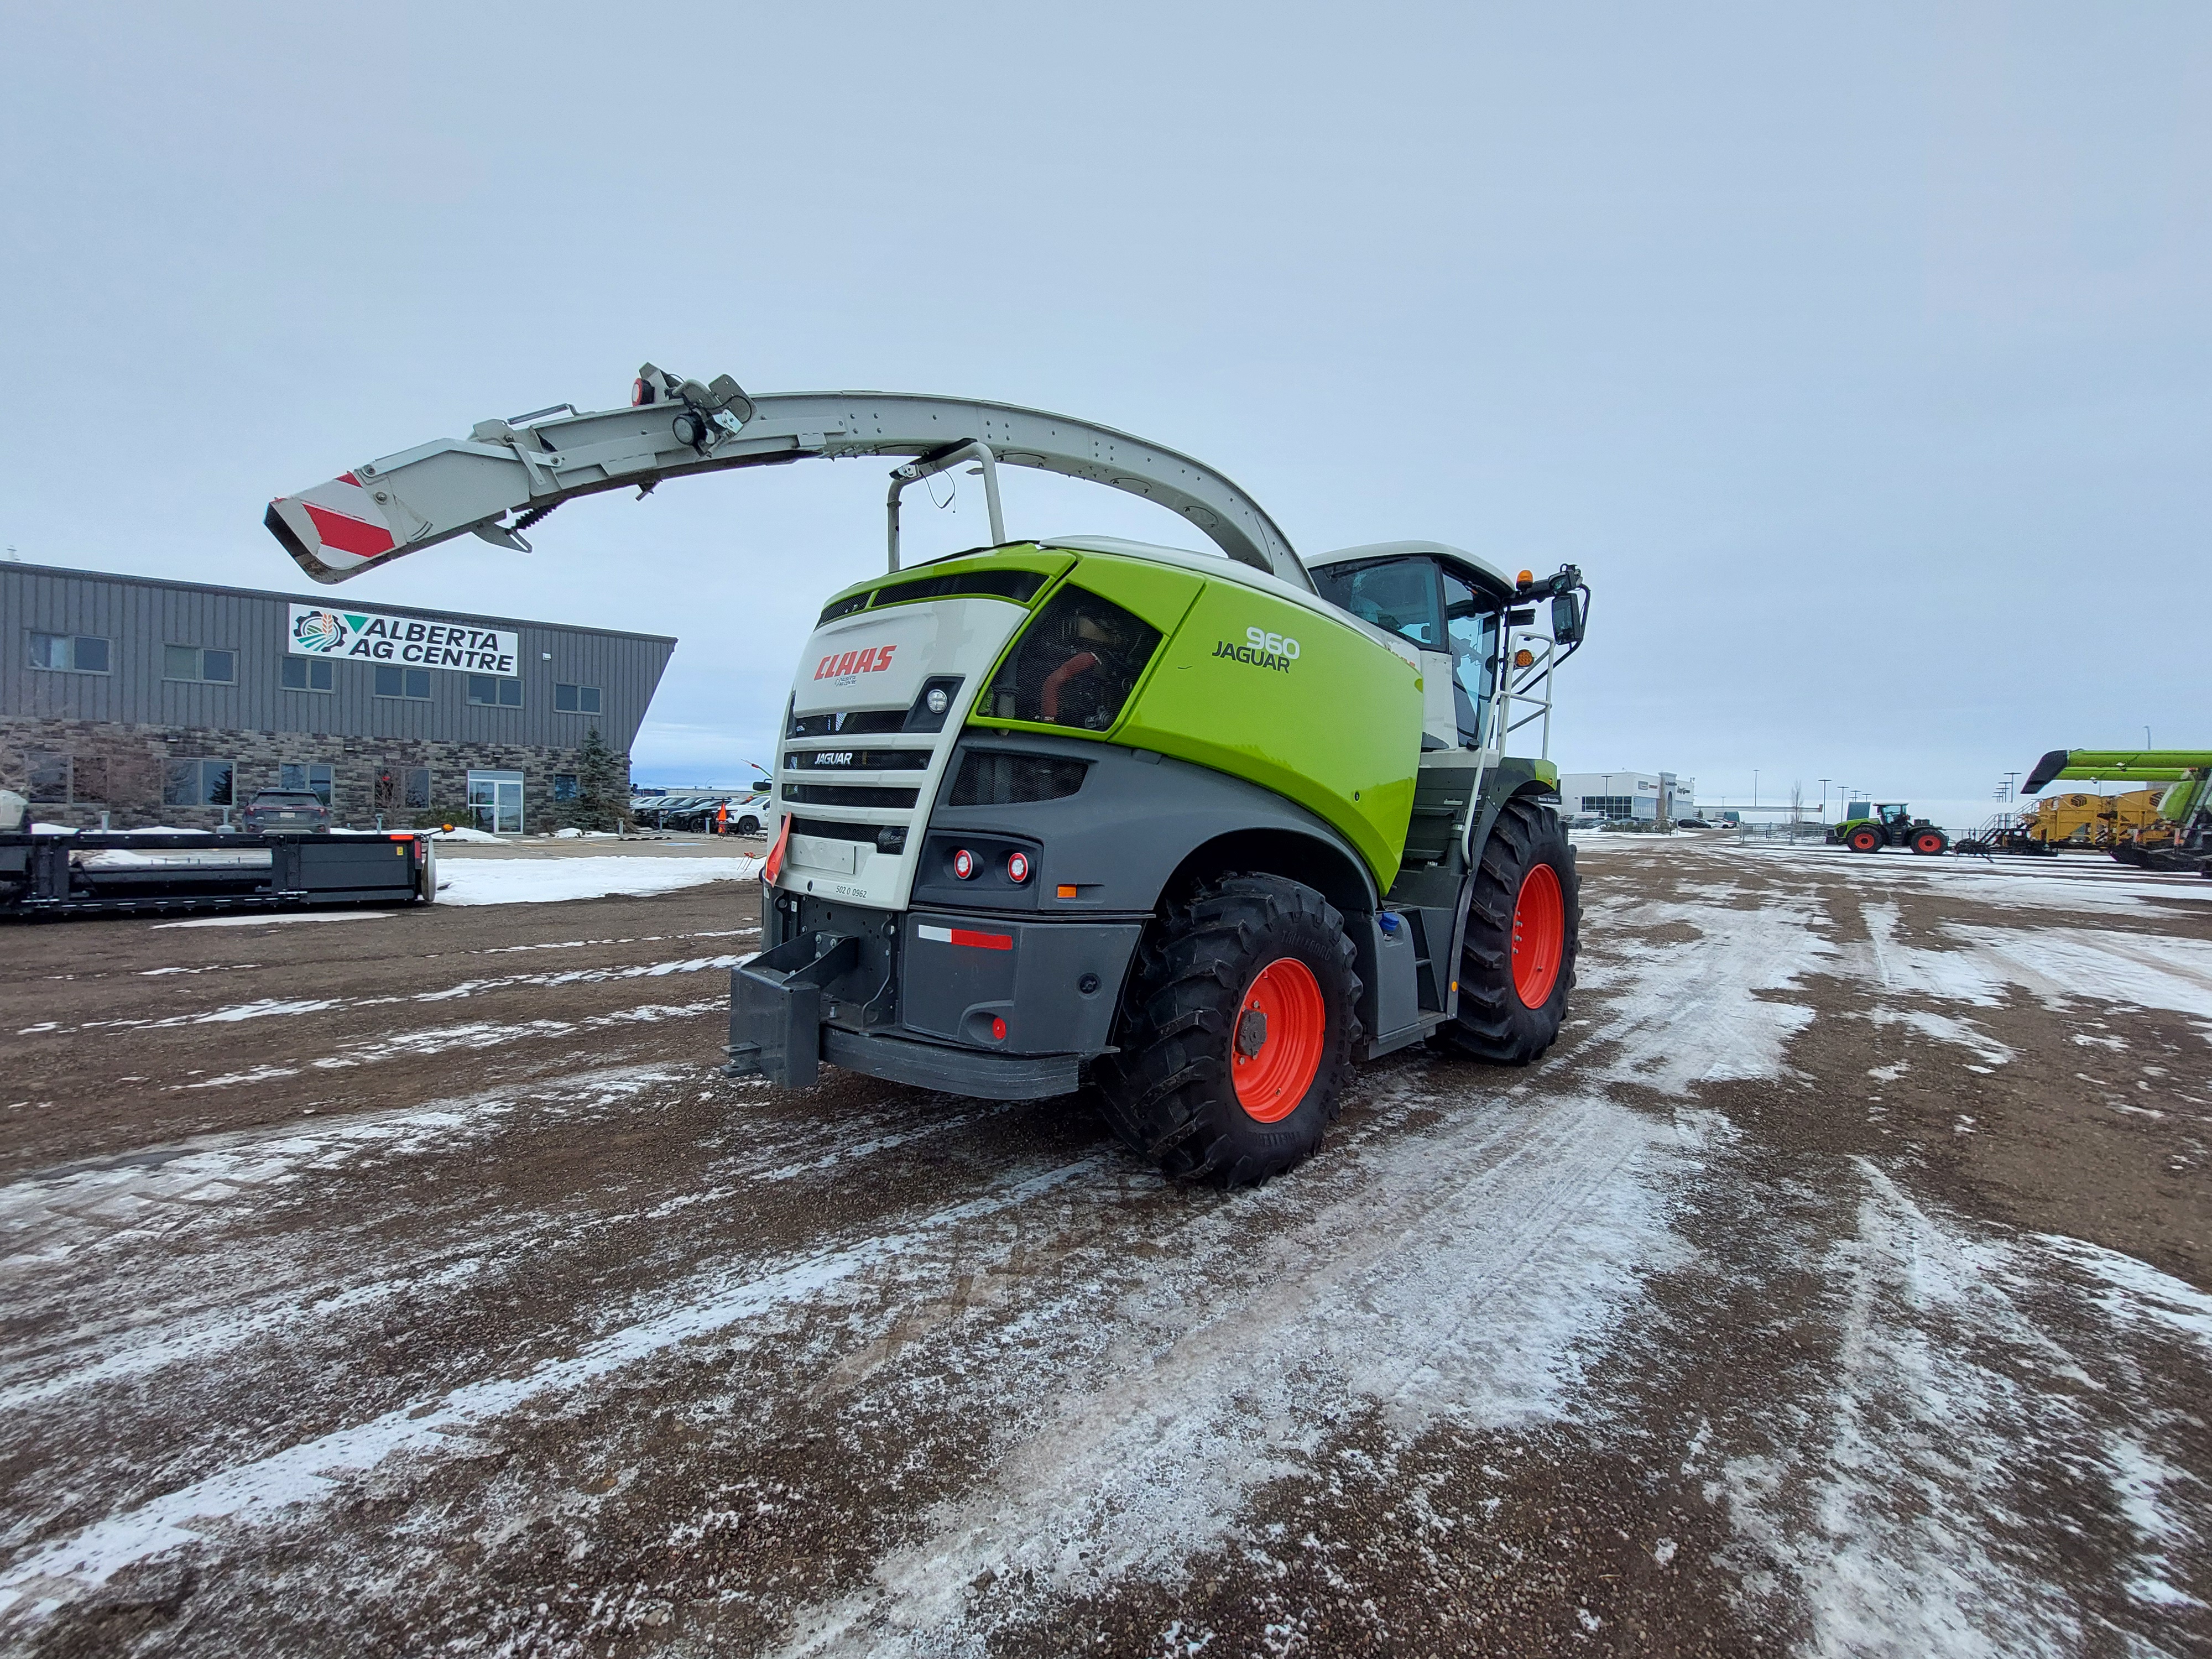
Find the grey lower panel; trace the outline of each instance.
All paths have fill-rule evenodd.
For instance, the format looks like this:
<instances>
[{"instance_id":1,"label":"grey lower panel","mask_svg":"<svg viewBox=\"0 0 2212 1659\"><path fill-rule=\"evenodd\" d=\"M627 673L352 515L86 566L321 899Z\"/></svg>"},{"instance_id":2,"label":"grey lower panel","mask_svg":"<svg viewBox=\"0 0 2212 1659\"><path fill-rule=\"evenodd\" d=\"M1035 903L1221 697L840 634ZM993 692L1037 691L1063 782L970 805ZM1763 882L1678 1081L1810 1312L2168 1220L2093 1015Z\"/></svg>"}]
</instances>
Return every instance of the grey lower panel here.
<instances>
[{"instance_id":1,"label":"grey lower panel","mask_svg":"<svg viewBox=\"0 0 2212 1659\"><path fill-rule=\"evenodd\" d=\"M1142 931L1141 923L1019 918L916 910L905 918L900 1023L909 1030L1000 1053L1027 1054L1100 1052L1109 1045L1122 982Z\"/></svg>"},{"instance_id":2,"label":"grey lower panel","mask_svg":"<svg viewBox=\"0 0 2212 1659\"><path fill-rule=\"evenodd\" d=\"M821 1055L828 1062L873 1077L954 1094L993 1100L1030 1100L1073 1093L1080 1086L1079 1061L1076 1055L1019 1056L951 1048L885 1036L860 1034L832 1026L822 1029Z\"/></svg>"}]
</instances>

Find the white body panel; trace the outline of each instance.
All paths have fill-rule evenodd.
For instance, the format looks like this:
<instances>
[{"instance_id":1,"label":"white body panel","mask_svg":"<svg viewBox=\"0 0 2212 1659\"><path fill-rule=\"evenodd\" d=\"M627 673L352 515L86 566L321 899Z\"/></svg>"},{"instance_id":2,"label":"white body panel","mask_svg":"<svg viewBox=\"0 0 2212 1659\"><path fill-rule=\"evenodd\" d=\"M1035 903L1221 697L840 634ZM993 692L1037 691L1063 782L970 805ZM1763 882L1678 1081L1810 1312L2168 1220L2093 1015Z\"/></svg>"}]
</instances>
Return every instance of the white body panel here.
<instances>
[{"instance_id":1,"label":"white body panel","mask_svg":"<svg viewBox=\"0 0 2212 1659\"><path fill-rule=\"evenodd\" d=\"M905 850L888 854L863 841L793 832L775 885L784 890L896 911L906 908L930 810L973 702L1006 643L1030 612L1012 602L981 597L949 597L863 611L825 623L810 638L795 678L792 714L798 717L909 709L930 678L957 674L963 680L939 732L843 732L781 740L777 760L776 805L793 820L906 829ZM791 788L838 785L914 790L911 807L869 806L790 799ZM870 750L928 752L927 769L870 769L854 763L793 768L790 758L801 753L859 757Z\"/></svg>"}]
</instances>

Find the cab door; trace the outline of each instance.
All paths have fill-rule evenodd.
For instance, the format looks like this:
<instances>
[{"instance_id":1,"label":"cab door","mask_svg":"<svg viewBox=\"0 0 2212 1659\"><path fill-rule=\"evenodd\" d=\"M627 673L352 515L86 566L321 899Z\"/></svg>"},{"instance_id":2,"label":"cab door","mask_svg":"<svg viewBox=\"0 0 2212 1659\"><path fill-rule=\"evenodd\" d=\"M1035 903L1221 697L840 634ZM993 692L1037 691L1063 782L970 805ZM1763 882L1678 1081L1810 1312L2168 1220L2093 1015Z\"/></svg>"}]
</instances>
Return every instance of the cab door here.
<instances>
[{"instance_id":1,"label":"cab door","mask_svg":"<svg viewBox=\"0 0 2212 1659\"><path fill-rule=\"evenodd\" d=\"M1406 641L1419 652L1423 684L1424 751L1461 747L1460 723L1456 710L1454 661L1445 622L1443 595L1437 562L1428 555L1406 555L1326 567L1314 573L1320 594L1345 611Z\"/></svg>"}]
</instances>

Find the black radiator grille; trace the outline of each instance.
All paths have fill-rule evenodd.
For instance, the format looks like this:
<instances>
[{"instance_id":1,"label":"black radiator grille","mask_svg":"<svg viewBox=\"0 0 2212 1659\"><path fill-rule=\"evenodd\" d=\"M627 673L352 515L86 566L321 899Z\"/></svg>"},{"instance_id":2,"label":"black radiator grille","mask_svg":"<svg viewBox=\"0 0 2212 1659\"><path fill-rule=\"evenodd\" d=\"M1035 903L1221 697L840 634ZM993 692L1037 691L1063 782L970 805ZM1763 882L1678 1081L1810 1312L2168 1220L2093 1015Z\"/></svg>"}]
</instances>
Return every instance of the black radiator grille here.
<instances>
[{"instance_id":1,"label":"black radiator grille","mask_svg":"<svg viewBox=\"0 0 2212 1659\"><path fill-rule=\"evenodd\" d=\"M917 789L873 786L802 783L786 783L781 787L781 796L788 802L840 806L911 809L916 803Z\"/></svg>"},{"instance_id":2,"label":"black radiator grille","mask_svg":"<svg viewBox=\"0 0 2212 1659\"><path fill-rule=\"evenodd\" d=\"M909 711L904 709L832 713L794 717L787 735L794 738L901 732L904 729Z\"/></svg>"}]
</instances>

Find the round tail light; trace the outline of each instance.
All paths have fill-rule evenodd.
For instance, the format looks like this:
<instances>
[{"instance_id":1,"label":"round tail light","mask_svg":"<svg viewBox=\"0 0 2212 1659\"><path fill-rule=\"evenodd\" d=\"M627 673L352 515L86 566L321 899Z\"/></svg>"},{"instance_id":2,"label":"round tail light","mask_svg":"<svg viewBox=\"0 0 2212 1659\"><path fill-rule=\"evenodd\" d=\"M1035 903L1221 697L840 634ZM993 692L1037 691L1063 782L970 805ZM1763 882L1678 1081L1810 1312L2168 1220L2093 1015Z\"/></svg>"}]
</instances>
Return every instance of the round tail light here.
<instances>
[{"instance_id":1,"label":"round tail light","mask_svg":"<svg viewBox=\"0 0 2212 1659\"><path fill-rule=\"evenodd\" d=\"M957 878L963 880L970 879L975 873L976 861L974 854L969 849L960 848L954 853L951 862L953 872Z\"/></svg>"},{"instance_id":2,"label":"round tail light","mask_svg":"<svg viewBox=\"0 0 2212 1659\"><path fill-rule=\"evenodd\" d=\"M1026 882L1030 874L1030 861L1024 852L1014 851L1009 856L1006 870L1009 878L1014 884L1021 884Z\"/></svg>"}]
</instances>

